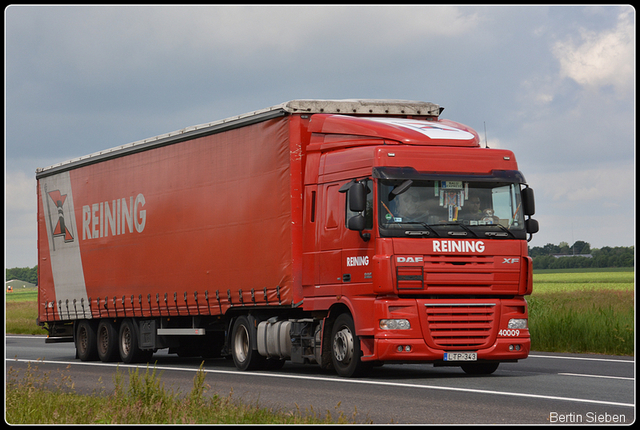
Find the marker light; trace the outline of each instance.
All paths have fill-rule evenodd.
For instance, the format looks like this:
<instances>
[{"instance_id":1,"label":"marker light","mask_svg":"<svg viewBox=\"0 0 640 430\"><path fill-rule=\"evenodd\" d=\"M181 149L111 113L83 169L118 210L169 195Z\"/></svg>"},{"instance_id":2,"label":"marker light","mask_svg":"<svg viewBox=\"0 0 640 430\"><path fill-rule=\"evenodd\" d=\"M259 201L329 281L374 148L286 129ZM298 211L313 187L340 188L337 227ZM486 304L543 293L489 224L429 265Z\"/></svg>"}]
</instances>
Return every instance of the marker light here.
<instances>
[{"instance_id":1,"label":"marker light","mask_svg":"<svg viewBox=\"0 0 640 430\"><path fill-rule=\"evenodd\" d=\"M524 329L528 328L528 320L526 319L510 319L508 323L508 328L511 329Z\"/></svg>"},{"instance_id":2,"label":"marker light","mask_svg":"<svg viewBox=\"0 0 640 430\"><path fill-rule=\"evenodd\" d=\"M410 322L406 319L384 319L380 320L379 327L384 330L406 330L411 329Z\"/></svg>"}]
</instances>

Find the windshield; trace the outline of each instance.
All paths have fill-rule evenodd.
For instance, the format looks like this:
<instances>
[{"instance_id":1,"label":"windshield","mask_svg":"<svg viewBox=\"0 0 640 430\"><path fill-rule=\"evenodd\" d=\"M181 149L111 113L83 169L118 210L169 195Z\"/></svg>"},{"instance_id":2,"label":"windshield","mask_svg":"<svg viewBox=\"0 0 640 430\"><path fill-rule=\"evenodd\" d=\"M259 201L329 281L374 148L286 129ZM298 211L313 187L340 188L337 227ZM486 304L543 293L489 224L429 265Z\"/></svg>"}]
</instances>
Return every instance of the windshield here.
<instances>
[{"instance_id":1,"label":"windshield","mask_svg":"<svg viewBox=\"0 0 640 430\"><path fill-rule=\"evenodd\" d=\"M380 179L379 184L379 215L381 236L399 236L416 235L422 230L424 236L443 236L459 234L466 236L525 238L524 219L521 208L520 187L518 183L490 181L430 180L396 180Z\"/></svg>"}]
</instances>

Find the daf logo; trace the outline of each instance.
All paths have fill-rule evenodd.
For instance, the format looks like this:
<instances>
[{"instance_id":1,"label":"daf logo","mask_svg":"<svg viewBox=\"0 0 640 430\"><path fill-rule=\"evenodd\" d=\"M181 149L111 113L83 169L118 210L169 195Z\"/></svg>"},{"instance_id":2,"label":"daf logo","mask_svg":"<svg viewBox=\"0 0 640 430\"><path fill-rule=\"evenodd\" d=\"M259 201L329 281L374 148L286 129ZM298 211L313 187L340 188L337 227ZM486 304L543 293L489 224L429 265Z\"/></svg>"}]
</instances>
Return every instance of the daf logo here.
<instances>
[{"instance_id":1,"label":"daf logo","mask_svg":"<svg viewBox=\"0 0 640 430\"><path fill-rule=\"evenodd\" d=\"M421 256L410 256L406 257L397 257L397 262L400 263L412 263L423 262L423 257Z\"/></svg>"},{"instance_id":2,"label":"daf logo","mask_svg":"<svg viewBox=\"0 0 640 430\"><path fill-rule=\"evenodd\" d=\"M504 264L510 264L517 263L519 262L519 258L504 258L503 263Z\"/></svg>"}]
</instances>

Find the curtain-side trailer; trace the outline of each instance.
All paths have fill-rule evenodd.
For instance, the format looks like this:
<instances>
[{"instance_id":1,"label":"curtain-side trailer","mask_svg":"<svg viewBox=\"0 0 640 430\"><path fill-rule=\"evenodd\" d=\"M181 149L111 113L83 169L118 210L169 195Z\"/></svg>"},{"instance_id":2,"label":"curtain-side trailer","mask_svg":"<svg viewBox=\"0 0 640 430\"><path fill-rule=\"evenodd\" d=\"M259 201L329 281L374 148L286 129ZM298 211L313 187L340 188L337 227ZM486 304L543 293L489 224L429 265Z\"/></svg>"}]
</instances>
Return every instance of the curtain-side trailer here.
<instances>
[{"instance_id":1,"label":"curtain-side trailer","mask_svg":"<svg viewBox=\"0 0 640 430\"><path fill-rule=\"evenodd\" d=\"M396 100L294 100L277 106L143 140L37 170L38 214L39 322L50 332L46 342L73 341L80 360L143 362L162 347L180 355L210 357L230 355L239 369L277 368L285 362L316 363L345 377L361 374L375 364L387 362L419 362L460 366L469 373L492 373L500 362L526 358L530 348L526 297L532 290L532 265L527 253L527 238L536 231L533 195L509 150L481 148L477 133L467 126L440 118L441 108L433 103Z\"/></svg>"}]
</instances>

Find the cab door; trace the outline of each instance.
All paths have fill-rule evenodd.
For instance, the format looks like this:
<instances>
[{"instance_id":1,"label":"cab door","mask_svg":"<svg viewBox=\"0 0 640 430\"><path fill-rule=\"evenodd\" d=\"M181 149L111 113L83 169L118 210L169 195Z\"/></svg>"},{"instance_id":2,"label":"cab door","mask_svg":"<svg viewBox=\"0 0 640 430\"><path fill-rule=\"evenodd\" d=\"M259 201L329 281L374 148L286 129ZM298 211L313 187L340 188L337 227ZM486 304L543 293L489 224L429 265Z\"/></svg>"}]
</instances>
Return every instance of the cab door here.
<instances>
[{"instance_id":1,"label":"cab door","mask_svg":"<svg viewBox=\"0 0 640 430\"><path fill-rule=\"evenodd\" d=\"M338 297L346 293L343 287L366 282L371 283L371 264L373 253L372 241L364 241L359 231L347 230L346 220L355 214L347 209L348 192L340 192L341 188L353 180L349 179L320 184L309 189L307 194L315 203L309 205L313 215L313 221L307 224L309 232L315 231L315 250L309 238L305 240L306 248L304 259L305 272L303 286L306 297ZM367 217L372 218L372 210L373 198L370 192L368 199ZM371 234L372 220L368 220L364 235ZM371 187L371 180L367 186Z\"/></svg>"},{"instance_id":2,"label":"cab door","mask_svg":"<svg viewBox=\"0 0 640 430\"><path fill-rule=\"evenodd\" d=\"M374 254L373 239L373 183L371 179L361 179L357 182L361 182L364 186L366 194L365 202L366 206L364 211L360 212L354 212L349 207L349 203L351 188L347 189L345 193L343 212L344 233L342 239L342 272L343 294L348 293L344 290L347 285L353 286L348 292L356 292L352 290L357 286L364 286L372 283L372 258ZM363 231L350 230L347 228L349 219L359 215L364 216L365 226Z\"/></svg>"},{"instance_id":3,"label":"cab door","mask_svg":"<svg viewBox=\"0 0 640 430\"><path fill-rule=\"evenodd\" d=\"M342 235L344 230L343 211L339 208L344 208L344 195L339 193L340 182L307 186L305 190L304 238L303 265L303 287L304 297L328 297L340 295L342 276L342 259L341 255Z\"/></svg>"}]
</instances>

